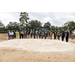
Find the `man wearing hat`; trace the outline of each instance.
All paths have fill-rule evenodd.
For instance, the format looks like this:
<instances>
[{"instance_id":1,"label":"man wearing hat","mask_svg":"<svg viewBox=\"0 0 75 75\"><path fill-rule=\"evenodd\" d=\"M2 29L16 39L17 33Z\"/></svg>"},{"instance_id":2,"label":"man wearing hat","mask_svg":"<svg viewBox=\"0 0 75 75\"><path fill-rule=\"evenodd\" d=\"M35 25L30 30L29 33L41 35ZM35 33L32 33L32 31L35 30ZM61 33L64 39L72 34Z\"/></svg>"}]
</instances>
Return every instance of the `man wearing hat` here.
<instances>
[{"instance_id":1,"label":"man wearing hat","mask_svg":"<svg viewBox=\"0 0 75 75\"><path fill-rule=\"evenodd\" d=\"M20 27L19 33L19 37L21 40L21 29Z\"/></svg>"},{"instance_id":2,"label":"man wearing hat","mask_svg":"<svg viewBox=\"0 0 75 75\"><path fill-rule=\"evenodd\" d=\"M68 42L69 36L69 30L67 30L66 35L66 42Z\"/></svg>"},{"instance_id":3,"label":"man wearing hat","mask_svg":"<svg viewBox=\"0 0 75 75\"><path fill-rule=\"evenodd\" d=\"M51 29L50 35L50 39L52 39L52 31Z\"/></svg>"},{"instance_id":4,"label":"man wearing hat","mask_svg":"<svg viewBox=\"0 0 75 75\"><path fill-rule=\"evenodd\" d=\"M62 29L62 42L64 40L65 34L64 29Z\"/></svg>"},{"instance_id":5,"label":"man wearing hat","mask_svg":"<svg viewBox=\"0 0 75 75\"><path fill-rule=\"evenodd\" d=\"M19 34L18 30L16 30L16 39L18 39L18 34Z\"/></svg>"},{"instance_id":6,"label":"man wearing hat","mask_svg":"<svg viewBox=\"0 0 75 75\"><path fill-rule=\"evenodd\" d=\"M54 39L56 39L56 34L57 36L56 28L54 34Z\"/></svg>"},{"instance_id":7,"label":"man wearing hat","mask_svg":"<svg viewBox=\"0 0 75 75\"><path fill-rule=\"evenodd\" d=\"M11 31L11 36L13 40L14 38L14 33L12 29Z\"/></svg>"},{"instance_id":8,"label":"man wearing hat","mask_svg":"<svg viewBox=\"0 0 75 75\"><path fill-rule=\"evenodd\" d=\"M36 36L38 40L38 37L39 33L37 29L36 30Z\"/></svg>"},{"instance_id":9,"label":"man wearing hat","mask_svg":"<svg viewBox=\"0 0 75 75\"><path fill-rule=\"evenodd\" d=\"M41 29L39 29L39 38L41 38Z\"/></svg>"},{"instance_id":10,"label":"man wearing hat","mask_svg":"<svg viewBox=\"0 0 75 75\"><path fill-rule=\"evenodd\" d=\"M23 39L24 32L22 28L21 35Z\"/></svg>"},{"instance_id":11,"label":"man wearing hat","mask_svg":"<svg viewBox=\"0 0 75 75\"><path fill-rule=\"evenodd\" d=\"M14 38L16 38L16 34L14 29Z\"/></svg>"},{"instance_id":12,"label":"man wearing hat","mask_svg":"<svg viewBox=\"0 0 75 75\"><path fill-rule=\"evenodd\" d=\"M32 34L33 32L31 28L30 35L32 39Z\"/></svg>"},{"instance_id":13,"label":"man wearing hat","mask_svg":"<svg viewBox=\"0 0 75 75\"><path fill-rule=\"evenodd\" d=\"M28 38L29 40L29 35L30 33L29 28L27 32Z\"/></svg>"},{"instance_id":14,"label":"man wearing hat","mask_svg":"<svg viewBox=\"0 0 75 75\"><path fill-rule=\"evenodd\" d=\"M25 27L24 34L24 38L27 38L27 31Z\"/></svg>"},{"instance_id":15,"label":"man wearing hat","mask_svg":"<svg viewBox=\"0 0 75 75\"><path fill-rule=\"evenodd\" d=\"M47 32L47 38L50 39L50 33L48 29Z\"/></svg>"},{"instance_id":16,"label":"man wearing hat","mask_svg":"<svg viewBox=\"0 0 75 75\"><path fill-rule=\"evenodd\" d=\"M44 36L44 33L43 28L41 34L42 40Z\"/></svg>"},{"instance_id":17,"label":"man wearing hat","mask_svg":"<svg viewBox=\"0 0 75 75\"><path fill-rule=\"evenodd\" d=\"M47 29L45 29L45 40L47 36Z\"/></svg>"},{"instance_id":18,"label":"man wearing hat","mask_svg":"<svg viewBox=\"0 0 75 75\"><path fill-rule=\"evenodd\" d=\"M60 32L59 28L57 34L58 40L60 40Z\"/></svg>"},{"instance_id":19,"label":"man wearing hat","mask_svg":"<svg viewBox=\"0 0 75 75\"><path fill-rule=\"evenodd\" d=\"M33 34L35 40L35 34L36 34L34 29L33 30Z\"/></svg>"},{"instance_id":20,"label":"man wearing hat","mask_svg":"<svg viewBox=\"0 0 75 75\"><path fill-rule=\"evenodd\" d=\"M10 40L10 30L8 30L8 40Z\"/></svg>"}]
</instances>

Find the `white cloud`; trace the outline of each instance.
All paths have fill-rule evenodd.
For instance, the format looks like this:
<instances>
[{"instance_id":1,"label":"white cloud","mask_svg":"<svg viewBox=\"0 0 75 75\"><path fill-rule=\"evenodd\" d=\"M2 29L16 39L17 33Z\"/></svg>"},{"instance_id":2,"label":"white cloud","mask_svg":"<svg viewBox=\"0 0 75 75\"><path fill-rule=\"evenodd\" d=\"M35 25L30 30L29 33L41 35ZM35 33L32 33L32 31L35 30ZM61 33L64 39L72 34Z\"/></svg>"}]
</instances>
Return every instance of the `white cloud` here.
<instances>
[{"instance_id":1,"label":"white cloud","mask_svg":"<svg viewBox=\"0 0 75 75\"><path fill-rule=\"evenodd\" d=\"M63 26L61 25L68 21L75 21L75 13L73 12L28 12L30 20L37 20L41 21L44 26L44 23L49 22L51 23L51 25L59 26ZM20 18L19 14L20 16L20 12L0 12L0 20L6 25L10 22L15 22L13 21L19 22L19 16Z\"/></svg>"}]
</instances>

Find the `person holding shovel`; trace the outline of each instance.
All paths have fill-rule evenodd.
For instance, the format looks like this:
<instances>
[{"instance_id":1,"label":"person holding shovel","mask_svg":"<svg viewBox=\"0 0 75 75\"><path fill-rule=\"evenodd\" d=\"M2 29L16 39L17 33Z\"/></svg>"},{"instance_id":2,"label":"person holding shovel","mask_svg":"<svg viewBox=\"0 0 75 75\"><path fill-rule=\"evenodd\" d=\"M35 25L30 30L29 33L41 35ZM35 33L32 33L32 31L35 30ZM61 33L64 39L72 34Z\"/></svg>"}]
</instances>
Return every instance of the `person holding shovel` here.
<instances>
[{"instance_id":1,"label":"person holding shovel","mask_svg":"<svg viewBox=\"0 0 75 75\"><path fill-rule=\"evenodd\" d=\"M24 34L24 38L27 38L27 31L25 27Z\"/></svg>"},{"instance_id":2,"label":"person holding shovel","mask_svg":"<svg viewBox=\"0 0 75 75\"><path fill-rule=\"evenodd\" d=\"M38 37L39 33L37 29L36 30L36 36L38 40Z\"/></svg>"},{"instance_id":3,"label":"person holding shovel","mask_svg":"<svg viewBox=\"0 0 75 75\"><path fill-rule=\"evenodd\" d=\"M16 30L16 39L18 39L18 34L19 34L18 30Z\"/></svg>"},{"instance_id":4,"label":"person holding shovel","mask_svg":"<svg viewBox=\"0 0 75 75\"><path fill-rule=\"evenodd\" d=\"M20 27L19 33L19 37L21 40L21 29Z\"/></svg>"},{"instance_id":5,"label":"person holding shovel","mask_svg":"<svg viewBox=\"0 0 75 75\"><path fill-rule=\"evenodd\" d=\"M12 29L11 31L11 36L13 40L14 38L14 33Z\"/></svg>"},{"instance_id":6,"label":"person holding shovel","mask_svg":"<svg viewBox=\"0 0 75 75\"><path fill-rule=\"evenodd\" d=\"M64 40L65 34L64 29L62 29L62 42Z\"/></svg>"},{"instance_id":7,"label":"person holding shovel","mask_svg":"<svg viewBox=\"0 0 75 75\"><path fill-rule=\"evenodd\" d=\"M50 35L50 39L52 39L52 31L51 29Z\"/></svg>"},{"instance_id":8,"label":"person holding shovel","mask_svg":"<svg viewBox=\"0 0 75 75\"><path fill-rule=\"evenodd\" d=\"M10 29L8 32L8 40L10 40Z\"/></svg>"},{"instance_id":9,"label":"person holding shovel","mask_svg":"<svg viewBox=\"0 0 75 75\"><path fill-rule=\"evenodd\" d=\"M47 38L50 39L50 31L48 29L47 34Z\"/></svg>"},{"instance_id":10,"label":"person holding shovel","mask_svg":"<svg viewBox=\"0 0 75 75\"><path fill-rule=\"evenodd\" d=\"M30 35L32 39L32 37L33 32L31 28Z\"/></svg>"},{"instance_id":11,"label":"person holding shovel","mask_svg":"<svg viewBox=\"0 0 75 75\"><path fill-rule=\"evenodd\" d=\"M65 35L66 35L66 42L68 42L69 36L69 31L68 29Z\"/></svg>"},{"instance_id":12,"label":"person holding shovel","mask_svg":"<svg viewBox=\"0 0 75 75\"><path fill-rule=\"evenodd\" d=\"M41 29L39 29L39 38L41 38Z\"/></svg>"},{"instance_id":13,"label":"person holding shovel","mask_svg":"<svg viewBox=\"0 0 75 75\"><path fill-rule=\"evenodd\" d=\"M54 39L56 39L56 34L57 36L56 28L54 34Z\"/></svg>"},{"instance_id":14,"label":"person holding shovel","mask_svg":"<svg viewBox=\"0 0 75 75\"><path fill-rule=\"evenodd\" d=\"M58 40L60 40L60 32L59 28L57 34Z\"/></svg>"},{"instance_id":15,"label":"person holding shovel","mask_svg":"<svg viewBox=\"0 0 75 75\"><path fill-rule=\"evenodd\" d=\"M33 28L33 36L35 40L35 30Z\"/></svg>"},{"instance_id":16,"label":"person holding shovel","mask_svg":"<svg viewBox=\"0 0 75 75\"><path fill-rule=\"evenodd\" d=\"M16 34L14 29L14 38L16 38Z\"/></svg>"},{"instance_id":17,"label":"person holding shovel","mask_svg":"<svg viewBox=\"0 0 75 75\"><path fill-rule=\"evenodd\" d=\"M21 35L23 40L23 38L24 32L22 28Z\"/></svg>"},{"instance_id":18,"label":"person holding shovel","mask_svg":"<svg viewBox=\"0 0 75 75\"><path fill-rule=\"evenodd\" d=\"M27 32L28 38L29 40L29 35L30 33L29 28Z\"/></svg>"},{"instance_id":19,"label":"person holding shovel","mask_svg":"<svg viewBox=\"0 0 75 75\"><path fill-rule=\"evenodd\" d=\"M45 29L45 40L47 36L47 29Z\"/></svg>"},{"instance_id":20,"label":"person holding shovel","mask_svg":"<svg viewBox=\"0 0 75 75\"><path fill-rule=\"evenodd\" d=\"M42 29L41 36L43 40L44 34L44 30Z\"/></svg>"}]
</instances>

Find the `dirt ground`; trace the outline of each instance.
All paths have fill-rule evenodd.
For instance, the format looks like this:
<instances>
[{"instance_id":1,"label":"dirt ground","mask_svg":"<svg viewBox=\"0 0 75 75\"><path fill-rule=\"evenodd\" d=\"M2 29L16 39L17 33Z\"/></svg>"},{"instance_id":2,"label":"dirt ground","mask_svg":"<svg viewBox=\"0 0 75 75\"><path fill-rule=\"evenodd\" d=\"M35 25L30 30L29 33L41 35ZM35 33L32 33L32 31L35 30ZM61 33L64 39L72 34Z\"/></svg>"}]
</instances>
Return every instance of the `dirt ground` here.
<instances>
[{"instance_id":1,"label":"dirt ground","mask_svg":"<svg viewBox=\"0 0 75 75\"><path fill-rule=\"evenodd\" d=\"M67 52L48 52L50 53L43 52L39 53L41 52L30 52L21 50L9 49L1 49L0 47L0 62L75 62L75 51ZM3 41L8 40L7 34L0 34L0 42ZM68 42L71 42L75 44L75 39L71 40Z\"/></svg>"}]
</instances>

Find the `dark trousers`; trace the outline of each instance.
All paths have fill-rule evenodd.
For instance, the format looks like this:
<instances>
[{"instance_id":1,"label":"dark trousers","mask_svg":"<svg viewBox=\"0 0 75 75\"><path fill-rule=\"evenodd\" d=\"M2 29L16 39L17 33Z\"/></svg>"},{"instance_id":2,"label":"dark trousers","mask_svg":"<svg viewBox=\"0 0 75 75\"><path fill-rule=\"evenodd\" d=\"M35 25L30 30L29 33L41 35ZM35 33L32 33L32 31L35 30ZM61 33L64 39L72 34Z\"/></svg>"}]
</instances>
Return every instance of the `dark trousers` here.
<instances>
[{"instance_id":1,"label":"dark trousers","mask_svg":"<svg viewBox=\"0 0 75 75\"><path fill-rule=\"evenodd\" d=\"M23 39L23 34L21 34L21 35Z\"/></svg>"},{"instance_id":2,"label":"dark trousers","mask_svg":"<svg viewBox=\"0 0 75 75\"><path fill-rule=\"evenodd\" d=\"M45 34L45 40L47 36Z\"/></svg>"},{"instance_id":3,"label":"dark trousers","mask_svg":"<svg viewBox=\"0 0 75 75\"><path fill-rule=\"evenodd\" d=\"M68 42L68 38L70 37L66 36L66 42Z\"/></svg>"},{"instance_id":4,"label":"dark trousers","mask_svg":"<svg viewBox=\"0 0 75 75\"><path fill-rule=\"evenodd\" d=\"M35 40L35 34L33 35L34 37Z\"/></svg>"},{"instance_id":5,"label":"dark trousers","mask_svg":"<svg viewBox=\"0 0 75 75\"><path fill-rule=\"evenodd\" d=\"M14 38L16 38L16 35L14 35Z\"/></svg>"},{"instance_id":6,"label":"dark trousers","mask_svg":"<svg viewBox=\"0 0 75 75\"><path fill-rule=\"evenodd\" d=\"M12 39L14 39L14 35L12 35Z\"/></svg>"},{"instance_id":7,"label":"dark trousers","mask_svg":"<svg viewBox=\"0 0 75 75\"><path fill-rule=\"evenodd\" d=\"M39 35L39 38L41 38L41 35Z\"/></svg>"},{"instance_id":8,"label":"dark trousers","mask_svg":"<svg viewBox=\"0 0 75 75\"><path fill-rule=\"evenodd\" d=\"M35 36L34 34L34 38L35 40Z\"/></svg>"},{"instance_id":9,"label":"dark trousers","mask_svg":"<svg viewBox=\"0 0 75 75\"><path fill-rule=\"evenodd\" d=\"M10 40L10 36L8 36L8 40Z\"/></svg>"},{"instance_id":10,"label":"dark trousers","mask_svg":"<svg viewBox=\"0 0 75 75\"><path fill-rule=\"evenodd\" d=\"M24 34L24 38L27 38L27 34Z\"/></svg>"},{"instance_id":11,"label":"dark trousers","mask_svg":"<svg viewBox=\"0 0 75 75\"><path fill-rule=\"evenodd\" d=\"M32 35L31 33L31 37L32 39Z\"/></svg>"},{"instance_id":12,"label":"dark trousers","mask_svg":"<svg viewBox=\"0 0 75 75\"><path fill-rule=\"evenodd\" d=\"M21 33L19 36L21 40Z\"/></svg>"},{"instance_id":13,"label":"dark trousers","mask_svg":"<svg viewBox=\"0 0 75 75\"><path fill-rule=\"evenodd\" d=\"M64 41L64 36L62 36L62 41Z\"/></svg>"},{"instance_id":14,"label":"dark trousers","mask_svg":"<svg viewBox=\"0 0 75 75\"><path fill-rule=\"evenodd\" d=\"M60 36L58 36L58 40L60 40Z\"/></svg>"},{"instance_id":15,"label":"dark trousers","mask_svg":"<svg viewBox=\"0 0 75 75\"><path fill-rule=\"evenodd\" d=\"M27 34L27 38L29 39L29 34Z\"/></svg>"},{"instance_id":16,"label":"dark trousers","mask_svg":"<svg viewBox=\"0 0 75 75\"><path fill-rule=\"evenodd\" d=\"M54 39L56 39L56 35L54 35Z\"/></svg>"}]
</instances>

